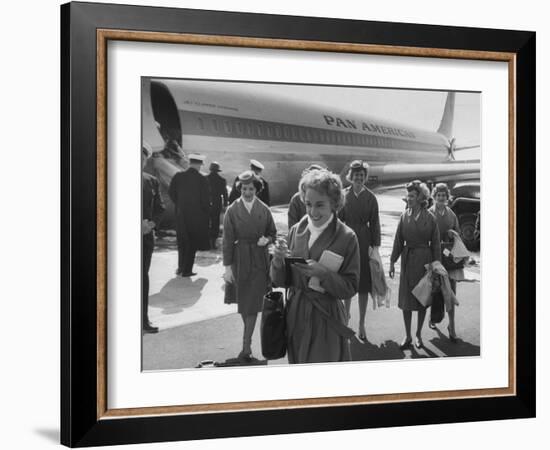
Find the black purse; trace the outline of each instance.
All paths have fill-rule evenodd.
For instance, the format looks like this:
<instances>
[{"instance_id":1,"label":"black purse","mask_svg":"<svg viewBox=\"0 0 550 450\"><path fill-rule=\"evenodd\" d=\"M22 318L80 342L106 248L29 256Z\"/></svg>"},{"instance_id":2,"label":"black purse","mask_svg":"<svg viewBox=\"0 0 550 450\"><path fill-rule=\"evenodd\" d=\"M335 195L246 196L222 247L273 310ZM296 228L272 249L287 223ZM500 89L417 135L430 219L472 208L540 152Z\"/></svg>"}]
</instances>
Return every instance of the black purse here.
<instances>
[{"instance_id":1,"label":"black purse","mask_svg":"<svg viewBox=\"0 0 550 450\"><path fill-rule=\"evenodd\" d=\"M287 345L286 320L284 294L279 291L272 291L264 295L263 302L263 308L261 320L261 344L263 357L269 360L274 360L282 358L286 355Z\"/></svg>"},{"instance_id":2,"label":"black purse","mask_svg":"<svg viewBox=\"0 0 550 450\"><path fill-rule=\"evenodd\" d=\"M464 259L462 259L458 262L455 262L453 257L451 254L445 255L444 249L451 251L453 247L453 242L441 242L441 262L444 267L447 271L452 270L463 269L465 265Z\"/></svg>"},{"instance_id":3,"label":"black purse","mask_svg":"<svg viewBox=\"0 0 550 450\"><path fill-rule=\"evenodd\" d=\"M436 324L440 323L443 319L445 315L445 311L444 298L441 289L441 278L438 274L432 288L432 302L430 312L430 321L432 324Z\"/></svg>"},{"instance_id":4,"label":"black purse","mask_svg":"<svg viewBox=\"0 0 550 450\"><path fill-rule=\"evenodd\" d=\"M227 304L235 304L237 303L236 292L236 287L234 283L229 282L225 282L224 291L224 303Z\"/></svg>"}]
</instances>

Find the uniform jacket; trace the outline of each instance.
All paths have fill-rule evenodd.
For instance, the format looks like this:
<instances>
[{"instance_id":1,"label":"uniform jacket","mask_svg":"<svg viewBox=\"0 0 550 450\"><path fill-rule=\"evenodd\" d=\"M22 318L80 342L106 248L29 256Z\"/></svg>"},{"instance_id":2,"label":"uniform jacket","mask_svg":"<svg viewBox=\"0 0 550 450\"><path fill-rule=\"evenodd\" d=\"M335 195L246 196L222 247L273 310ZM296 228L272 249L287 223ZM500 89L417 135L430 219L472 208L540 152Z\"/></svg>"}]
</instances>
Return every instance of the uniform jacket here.
<instances>
[{"instance_id":1,"label":"uniform jacket","mask_svg":"<svg viewBox=\"0 0 550 450\"><path fill-rule=\"evenodd\" d=\"M245 207L242 200L238 199L230 205L224 217L223 250L223 266L231 266L235 281L235 290L238 306L238 312L246 315L257 314L262 308L263 296L270 289L269 270L269 261L268 246L257 246L259 237L271 237L274 241L276 234L276 228L270 209L262 202L256 198L250 212Z\"/></svg>"},{"instance_id":2,"label":"uniform jacket","mask_svg":"<svg viewBox=\"0 0 550 450\"><path fill-rule=\"evenodd\" d=\"M172 179L169 188L169 195L175 206L177 225L180 228L184 228L188 239L192 240L198 249L209 249L209 216L210 200L209 185L206 177L193 168L190 168L185 171L176 173Z\"/></svg>"},{"instance_id":3,"label":"uniform jacket","mask_svg":"<svg viewBox=\"0 0 550 450\"><path fill-rule=\"evenodd\" d=\"M419 310L424 308L411 292L425 274L425 265L440 259L441 251L439 230L434 215L423 207L417 219L408 210L401 214L396 233L390 262L394 263L401 257L401 270L399 284L399 295L398 306L404 310Z\"/></svg>"},{"instance_id":4,"label":"uniform jacket","mask_svg":"<svg viewBox=\"0 0 550 450\"><path fill-rule=\"evenodd\" d=\"M345 194L345 203L339 214L340 219L354 231L358 239L360 250L360 260L361 272L359 290L360 293L366 293L371 292L372 286L372 280L370 271L369 256L369 247L380 246L381 240L381 234L378 203L376 197L369 189L365 188L356 196L351 186L344 190Z\"/></svg>"},{"instance_id":5,"label":"uniform jacket","mask_svg":"<svg viewBox=\"0 0 550 450\"><path fill-rule=\"evenodd\" d=\"M153 221L157 225L159 224L165 208L160 192L160 186L157 178L150 174L143 172L142 175L142 218L143 220L147 219Z\"/></svg>"},{"instance_id":6,"label":"uniform jacket","mask_svg":"<svg viewBox=\"0 0 550 450\"><path fill-rule=\"evenodd\" d=\"M226 182L225 178L221 177L217 172L212 172L206 177L209 183L210 191L210 201L212 209L217 210L221 210L222 206L227 206L228 202L228 196L227 191Z\"/></svg>"},{"instance_id":7,"label":"uniform jacket","mask_svg":"<svg viewBox=\"0 0 550 450\"><path fill-rule=\"evenodd\" d=\"M292 229L292 226L299 222L306 214L306 208L304 202L301 200L299 191L292 196L289 204L288 211L287 216L288 214L288 230Z\"/></svg>"}]
</instances>

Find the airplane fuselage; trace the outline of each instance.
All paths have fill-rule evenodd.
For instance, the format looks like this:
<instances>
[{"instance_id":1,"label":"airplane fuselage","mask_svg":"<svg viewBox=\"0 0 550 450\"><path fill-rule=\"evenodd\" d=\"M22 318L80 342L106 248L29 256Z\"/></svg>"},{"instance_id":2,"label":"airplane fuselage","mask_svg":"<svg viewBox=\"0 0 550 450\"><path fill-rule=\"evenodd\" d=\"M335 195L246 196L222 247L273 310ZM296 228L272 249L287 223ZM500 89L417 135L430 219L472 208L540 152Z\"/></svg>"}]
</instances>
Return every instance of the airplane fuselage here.
<instances>
[{"instance_id":1,"label":"airplane fuselage","mask_svg":"<svg viewBox=\"0 0 550 450\"><path fill-rule=\"evenodd\" d=\"M367 116L355 114L329 107L325 108L291 99L283 99L270 93L249 93L245 84L199 82L192 80L152 80L150 86L144 85L143 116L144 139L155 140L153 123L160 125L161 134L164 123L177 124L177 134L181 139L181 146L185 153L199 153L206 156L205 171L211 161L216 161L221 165L222 173L229 185L243 171L248 169L250 159L256 159L265 166L262 176L269 182L272 204L285 204L297 190L300 173L312 163L320 163L333 172L345 175L346 165L356 158L369 162L369 184L373 186L410 180L413 173L420 177L424 174L433 177L445 176L457 171L457 165L446 162L448 138L440 133L420 130ZM169 168L166 161L156 160L156 169L165 171L161 176L167 182L179 167Z\"/></svg>"}]
</instances>

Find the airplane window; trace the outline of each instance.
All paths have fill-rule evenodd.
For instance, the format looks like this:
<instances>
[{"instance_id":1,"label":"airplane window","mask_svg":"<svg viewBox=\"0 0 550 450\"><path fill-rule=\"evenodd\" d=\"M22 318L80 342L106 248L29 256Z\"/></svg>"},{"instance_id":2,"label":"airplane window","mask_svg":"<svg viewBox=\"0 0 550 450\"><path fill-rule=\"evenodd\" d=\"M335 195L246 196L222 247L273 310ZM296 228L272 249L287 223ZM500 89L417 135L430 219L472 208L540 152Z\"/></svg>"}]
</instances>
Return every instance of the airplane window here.
<instances>
[{"instance_id":1,"label":"airplane window","mask_svg":"<svg viewBox=\"0 0 550 450\"><path fill-rule=\"evenodd\" d=\"M288 139L291 137L291 132L289 127L288 126L284 126L283 129L283 133L285 138Z\"/></svg>"},{"instance_id":2,"label":"airplane window","mask_svg":"<svg viewBox=\"0 0 550 450\"><path fill-rule=\"evenodd\" d=\"M248 136L253 136L254 134L254 132L252 124L248 123L247 122L246 129Z\"/></svg>"},{"instance_id":3,"label":"airplane window","mask_svg":"<svg viewBox=\"0 0 550 450\"><path fill-rule=\"evenodd\" d=\"M318 130L312 130L312 141L316 143L319 142L319 135Z\"/></svg>"}]
</instances>

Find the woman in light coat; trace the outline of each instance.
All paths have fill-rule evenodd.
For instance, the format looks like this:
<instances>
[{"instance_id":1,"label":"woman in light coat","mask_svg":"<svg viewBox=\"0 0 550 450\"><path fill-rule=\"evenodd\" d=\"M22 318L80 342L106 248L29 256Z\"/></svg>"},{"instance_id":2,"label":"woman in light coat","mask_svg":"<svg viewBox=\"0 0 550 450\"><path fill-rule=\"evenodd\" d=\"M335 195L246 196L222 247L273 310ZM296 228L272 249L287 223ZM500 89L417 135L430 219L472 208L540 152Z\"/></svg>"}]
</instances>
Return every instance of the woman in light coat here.
<instances>
[{"instance_id":1,"label":"woman in light coat","mask_svg":"<svg viewBox=\"0 0 550 450\"><path fill-rule=\"evenodd\" d=\"M343 203L342 185L338 176L326 170L315 170L306 174L300 181L299 190L305 205L307 214L290 229L288 247L285 242L278 241L274 251L274 257L271 264L271 274L274 285L290 287L287 308L288 359L290 364L303 363L345 361L350 360L349 338L355 333L346 326L346 314L341 298L349 298L356 294L359 282L359 246L354 232L337 218L337 214ZM296 263L291 266L291 280L286 280L284 258L288 255L305 259L307 263ZM319 261L324 258L332 260L332 270L322 265Z\"/></svg>"}]
</instances>

